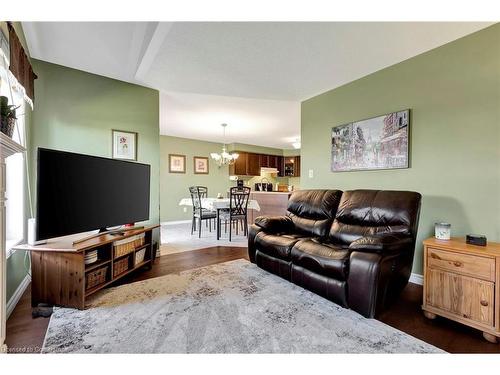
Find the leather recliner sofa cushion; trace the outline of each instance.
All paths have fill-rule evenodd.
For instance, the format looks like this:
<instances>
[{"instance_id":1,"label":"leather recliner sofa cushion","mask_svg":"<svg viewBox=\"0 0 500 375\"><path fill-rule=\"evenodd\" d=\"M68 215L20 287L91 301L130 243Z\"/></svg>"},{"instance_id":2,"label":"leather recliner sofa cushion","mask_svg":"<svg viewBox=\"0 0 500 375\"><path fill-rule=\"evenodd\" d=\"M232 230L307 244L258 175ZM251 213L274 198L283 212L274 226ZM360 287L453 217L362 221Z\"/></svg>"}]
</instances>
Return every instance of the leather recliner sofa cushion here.
<instances>
[{"instance_id":1,"label":"leather recliner sofa cushion","mask_svg":"<svg viewBox=\"0 0 500 375\"><path fill-rule=\"evenodd\" d=\"M347 279L350 250L346 247L338 246L328 243L322 243L315 239L308 239L297 242L293 247L291 251L291 257L292 263L321 275L330 277L342 281Z\"/></svg>"},{"instance_id":2,"label":"leather recliner sofa cushion","mask_svg":"<svg viewBox=\"0 0 500 375\"><path fill-rule=\"evenodd\" d=\"M294 236L277 235L273 234L268 234L264 232L261 232L256 235L255 241L257 248L263 253L280 259L290 261L290 253L293 246L299 241L301 237L296 235Z\"/></svg>"},{"instance_id":3,"label":"leather recliner sofa cushion","mask_svg":"<svg viewBox=\"0 0 500 375\"><path fill-rule=\"evenodd\" d=\"M291 195L287 209L287 215L293 223L293 233L300 233L312 237L323 237L327 235L336 212L342 195L342 191L336 190L305 190L295 192Z\"/></svg>"},{"instance_id":4,"label":"leather recliner sofa cushion","mask_svg":"<svg viewBox=\"0 0 500 375\"><path fill-rule=\"evenodd\" d=\"M367 236L390 234L401 234L416 237L417 219L421 196L417 193L405 191L352 190L344 192L338 208L336 216L330 229L329 237L331 242L338 244L348 244L361 238Z\"/></svg>"}]
</instances>

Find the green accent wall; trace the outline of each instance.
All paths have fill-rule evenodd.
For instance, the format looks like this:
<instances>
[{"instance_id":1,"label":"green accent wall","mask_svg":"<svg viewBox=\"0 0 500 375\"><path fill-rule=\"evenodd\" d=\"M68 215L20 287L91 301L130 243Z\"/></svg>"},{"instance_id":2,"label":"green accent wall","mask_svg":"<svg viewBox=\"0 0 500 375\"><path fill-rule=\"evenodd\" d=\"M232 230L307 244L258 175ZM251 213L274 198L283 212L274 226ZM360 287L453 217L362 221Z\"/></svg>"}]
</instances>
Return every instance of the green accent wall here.
<instances>
[{"instance_id":1,"label":"green accent wall","mask_svg":"<svg viewBox=\"0 0 500 375\"><path fill-rule=\"evenodd\" d=\"M61 66L40 61L33 60L34 69L38 77L35 84L35 103L31 136L32 159L31 166L32 186L36 186L36 149L41 147L112 158L112 129L137 132L138 136L137 152L139 162L151 165L150 218L148 224L159 223L159 91Z\"/></svg>"},{"instance_id":2,"label":"green accent wall","mask_svg":"<svg viewBox=\"0 0 500 375\"><path fill-rule=\"evenodd\" d=\"M433 235L434 221L445 221L451 223L453 236L462 236L468 233L483 233L492 241L500 241L500 23L490 27L305 101L301 105L301 188L337 188L343 190L363 188L419 191L423 196L423 200L413 272L422 274L422 240ZM407 108L411 108L411 168L401 170L331 173L330 169L331 155L331 127ZM308 169L314 169L314 178L308 178Z\"/></svg>"},{"instance_id":3,"label":"green accent wall","mask_svg":"<svg viewBox=\"0 0 500 375\"><path fill-rule=\"evenodd\" d=\"M228 188L234 184L229 178L228 166L219 168L214 161L209 158L209 174L194 174L194 165L193 156L209 157L211 152L218 152L221 148L223 144L183 138L167 136L160 136L160 197L161 207L160 222L170 221L189 220L192 216L192 207L179 206L180 199L190 197L188 190L189 186L199 185L208 187L209 196L215 196L219 193L225 194ZM186 173L169 173L169 154L175 154L186 155Z\"/></svg>"},{"instance_id":4,"label":"green accent wall","mask_svg":"<svg viewBox=\"0 0 500 375\"><path fill-rule=\"evenodd\" d=\"M219 167L210 157L211 152L220 152L222 147L221 143L210 142L184 138L167 136L160 136L160 207L161 211L160 222L188 220L192 218L192 207L178 206L181 199L190 197L188 190L189 186L199 185L208 187L209 195L214 197L219 193L225 195L230 186L235 186L235 182L229 180L229 166ZM273 148L237 143L227 145L228 151L241 151L277 155L283 155L284 150ZM168 154L178 154L186 156L186 174L169 173ZM194 174L193 156L209 157L209 175ZM245 184L252 187L255 182L260 182L261 177L242 177ZM267 174L263 174L272 183L279 182L285 184L289 183L287 178L274 178Z\"/></svg>"}]
</instances>

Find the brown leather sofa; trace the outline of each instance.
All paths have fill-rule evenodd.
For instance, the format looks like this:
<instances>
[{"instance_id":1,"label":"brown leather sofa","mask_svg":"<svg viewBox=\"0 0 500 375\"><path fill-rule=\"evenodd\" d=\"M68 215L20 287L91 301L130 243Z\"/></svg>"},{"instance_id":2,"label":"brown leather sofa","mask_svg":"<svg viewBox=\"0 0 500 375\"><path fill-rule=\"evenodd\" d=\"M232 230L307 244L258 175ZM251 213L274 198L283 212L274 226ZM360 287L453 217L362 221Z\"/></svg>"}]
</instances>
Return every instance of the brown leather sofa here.
<instances>
[{"instance_id":1,"label":"brown leather sofa","mask_svg":"<svg viewBox=\"0 0 500 375\"><path fill-rule=\"evenodd\" d=\"M338 190L300 190L290 196L286 215L279 217L259 216L250 228L248 240L248 249L250 260L262 268L316 293L340 305L354 310L366 317L374 317L389 303L396 298L408 282L412 267L419 216L421 197L420 193L405 191L357 190L343 192Z\"/></svg>"}]
</instances>

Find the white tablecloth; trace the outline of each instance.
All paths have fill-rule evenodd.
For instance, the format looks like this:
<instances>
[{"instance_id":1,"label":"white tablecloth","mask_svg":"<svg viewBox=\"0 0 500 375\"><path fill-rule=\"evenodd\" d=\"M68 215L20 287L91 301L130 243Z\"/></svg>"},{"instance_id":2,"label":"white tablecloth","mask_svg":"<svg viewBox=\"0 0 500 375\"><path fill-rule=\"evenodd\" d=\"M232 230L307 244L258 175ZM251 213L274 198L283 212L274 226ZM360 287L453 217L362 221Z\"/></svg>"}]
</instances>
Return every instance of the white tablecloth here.
<instances>
[{"instance_id":1,"label":"white tablecloth","mask_svg":"<svg viewBox=\"0 0 500 375\"><path fill-rule=\"evenodd\" d=\"M213 210L220 209L229 208L230 204L229 198L220 199L214 198L202 198L201 201L202 208L209 210ZM248 209L252 209L260 211L260 207L257 201L249 199L248 204ZM179 202L179 206L193 206L191 198L184 198Z\"/></svg>"}]
</instances>

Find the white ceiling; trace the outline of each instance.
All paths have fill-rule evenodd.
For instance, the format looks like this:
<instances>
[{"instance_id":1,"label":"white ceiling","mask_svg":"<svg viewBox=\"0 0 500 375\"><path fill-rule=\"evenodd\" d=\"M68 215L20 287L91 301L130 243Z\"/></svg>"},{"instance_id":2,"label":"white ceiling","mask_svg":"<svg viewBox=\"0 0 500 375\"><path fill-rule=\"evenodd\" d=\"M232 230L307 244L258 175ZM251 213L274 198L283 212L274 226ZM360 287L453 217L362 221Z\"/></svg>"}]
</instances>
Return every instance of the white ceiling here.
<instances>
[{"instance_id":1,"label":"white ceiling","mask_svg":"<svg viewBox=\"0 0 500 375\"><path fill-rule=\"evenodd\" d=\"M161 134L208 139L219 130L216 122L226 122L233 126L231 132L234 142L291 147L283 140L294 138L299 131L300 112L289 125L290 115L298 102L347 83L486 27L492 23L447 22L443 23L335 22L252 22L233 23L218 22L22 22L31 56L38 59L117 79L152 87L165 92L161 128ZM250 135L248 129L258 130L261 125L266 131L257 137ZM185 95L181 93L204 94L200 95ZM216 128L208 133L207 127ZM259 100L244 100L240 98L250 98ZM210 118L214 124L205 122Z\"/></svg>"},{"instance_id":2,"label":"white ceiling","mask_svg":"<svg viewBox=\"0 0 500 375\"><path fill-rule=\"evenodd\" d=\"M160 134L218 142L223 142L221 123L227 123L226 134L226 144L235 142L280 148L292 148L292 144L300 135L300 101L279 101L185 93L173 92L160 92Z\"/></svg>"}]
</instances>

